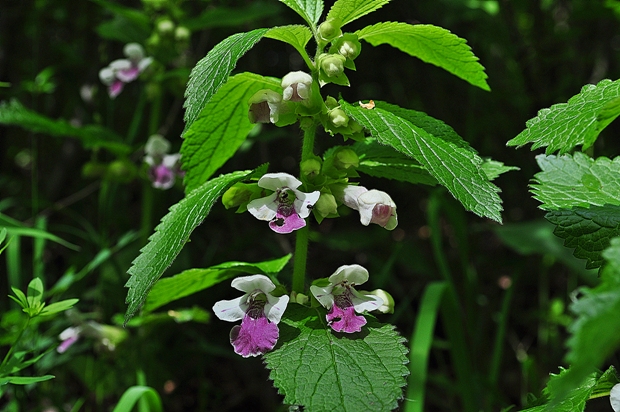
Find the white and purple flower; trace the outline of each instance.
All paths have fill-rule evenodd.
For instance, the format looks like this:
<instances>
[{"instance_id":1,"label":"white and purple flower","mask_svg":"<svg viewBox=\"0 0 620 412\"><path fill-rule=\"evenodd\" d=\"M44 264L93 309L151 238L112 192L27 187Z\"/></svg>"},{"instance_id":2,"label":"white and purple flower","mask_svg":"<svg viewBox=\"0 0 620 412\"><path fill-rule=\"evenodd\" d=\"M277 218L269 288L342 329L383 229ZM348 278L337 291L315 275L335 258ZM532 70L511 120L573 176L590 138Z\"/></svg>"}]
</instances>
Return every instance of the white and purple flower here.
<instances>
[{"instance_id":1,"label":"white and purple flower","mask_svg":"<svg viewBox=\"0 0 620 412\"><path fill-rule=\"evenodd\" d=\"M396 209L396 205L387 193L377 190L369 190L361 186L350 185L343 189L342 201L346 206L359 211L361 224L367 226L371 223L377 224L388 230L392 230L398 225Z\"/></svg>"},{"instance_id":2,"label":"white and purple flower","mask_svg":"<svg viewBox=\"0 0 620 412\"><path fill-rule=\"evenodd\" d=\"M153 61L153 57L145 57L144 49L137 43L130 43L124 46L124 53L127 59L118 59L113 61L106 67L100 70L99 75L101 82L108 86L108 93L110 98L114 98L120 94L125 84L135 80Z\"/></svg>"},{"instance_id":3,"label":"white and purple flower","mask_svg":"<svg viewBox=\"0 0 620 412\"><path fill-rule=\"evenodd\" d=\"M305 193L296 189L303 183L291 175L286 173L270 173L262 176L258 182L258 186L265 189L273 191L271 195L250 201L247 206L248 211L259 220L269 221L270 228L275 232L284 234L290 233L307 225L305 219L309 216L311 209L316 203L320 196L320 191L315 191L311 193Z\"/></svg>"},{"instance_id":4,"label":"white and purple flower","mask_svg":"<svg viewBox=\"0 0 620 412\"><path fill-rule=\"evenodd\" d=\"M215 303L213 310L216 316L222 320L232 322L242 320L241 325L237 325L232 328L230 334L230 341L234 348L234 352L244 357L261 355L273 349L279 337L279 330L276 323L279 323L289 301L289 296L285 295L277 297L270 294L277 286L266 276L257 274L234 279L231 284L232 287L246 293L242 296L232 300L223 300Z\"/></svg>"},{"instance_id":5,"label":"white and purple flower","mask_svg":"<svg viewBox=\"0 0 620 412\"><path fill-rule=\"evenodd\" d=\"M378 309L384 305L383 299L374 295L365 295L355 290L354 286L365 283L369 277L368 271L360 265L345 265L340 267L328 279L329 285L323 287L315 285L310 286L311 292L323 307L328 309L326 317L328 323L334 331L350 333L359 332L367 322L364 316L354 314Z\"/></svg>"},{"instance_id":6,"label":"white and purple flower","mask_svg":"<svg viewBox=\"0 0 620 412\"><path fill-rule=\"evenodd\" d=\"M620 412L620 384L615 384L612 388L610 392L610 401L612 408L614 412Z\"/></svg>"},{"instance_id":7,"label":"white and purple flower","mask_svg":"<svg viewBox=\"0 0 620 412\"><path fill-rule=\"evenodd\" d=\"M170 147L170 143L161 135L155 134L149 138L145 146L145 153L144 162L149 166L148 175L154 188L165 190L173 187L177 176L183 176L183 172L180 169L180 161L181 155L178 153L172 154L168 154Z\"/></svg>"},{"instance_id":8,"label":"white and purple flower","mask_svg":"<svg viewBox=\"0 0 620 412\"><path fill-rule=\"evenodd\" d=\"M61 341L60 345L56 349L58 353L63 353L67 350L76 342L77 342L80 337L83 328L79 327L70 327L64 330L59 334L59 338Z\"/></svg>"},{"instance_id":9,"label":"white and purple flower","mask_svg":"<svg viewBox=\"0 0 620 412\"><path fill-rule=\"evenodd\" d=\"M302 71L294 71L296 72L291 72L284 76L281 81L281 85L283 89L282 99L286 101L287 100L294 102L304 101L309 99L311 91L311 87L313 79L311 75Z\"/></svg>"}]
</instances>

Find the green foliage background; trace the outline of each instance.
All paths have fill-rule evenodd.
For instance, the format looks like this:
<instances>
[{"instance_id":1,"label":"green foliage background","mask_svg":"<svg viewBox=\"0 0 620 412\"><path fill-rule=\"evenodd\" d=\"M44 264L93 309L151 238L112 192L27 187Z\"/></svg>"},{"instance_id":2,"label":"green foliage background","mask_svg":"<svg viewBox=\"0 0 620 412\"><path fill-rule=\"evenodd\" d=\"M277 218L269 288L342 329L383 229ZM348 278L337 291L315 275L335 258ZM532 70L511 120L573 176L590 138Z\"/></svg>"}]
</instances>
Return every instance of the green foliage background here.
<instances>
[{"instance_id":1,"label":"green foliage background","mask_svg":"<svg viewBox=\"0 0 620 412\"><path fill-rule=\"evenodd\" d=\"M596 285L598 275L561 246L571 233L555 237L527 184L540 169L533 153L506 146L542 108L565 102L586 84L620 77L620 17L602 1L394 0L377 11L350 23L351 32L378 21L435 24L465 39L485 67L491 92L483 91L446 72L387 46L364 46L356 71L347 74L354 88L325 87L350 102L373 99L424 112L450 125L483 156L521 168L501 176L494 182L502 189L504 227L466 212L443 188L410 185L366 176L363 184L389 192L398 205L399 227L393 232L360 225L355 214L314 226L307 273L328 277L339 265L356 262L371 271L370 289L382 287L394 293L396 312L379 320L394 323L403 337L411 338L425 286L450 274L453 288L462 305L458 313L466 331L460 343L470 358L461 365L451 363L447 342L452 338L448 314L439 317L429 363L426 410L498 410L515 404L518 410L529 403L528 393L539 394L551 373L563 364L570 293L579 285ZM132 82L112 104L97 76L98 70L122 55L122 42L147 39L150 21L134 16L132 24L113 18L104 1L5 1L0 12L0 82L10 82L11 88L0 88L0 101L16 99L27 109L61 121L55 124L42 123L36 134L17 127L0 127L0 212L33 227L42 217L48 231L81 248L79 253L55 243L46 243L40 254L36 243L23 238L17 259L0 255L0 343L12 336L10 286L24 288L34 273L42 273L48 288L75 267L62 297L80 296L79 309L108 324L125 312L127 269L147 239L136 234L145 218L152 228L183 195L180 189L153 193L154 210L146 218L142 209L143 182L103 183L82 177L82 167L92 156L81 141L84 133L68 120L104 126L123 136L136 126L138 137L129 151L134 151L149 135L148 105L144 105L144 117L136 125L132 116L139 99L140 85ZM14 398L26 411L44 405L83 402L83 410L107 410L136 379L136 371L143 371L147 383L159 391L167 411L200 410L278 410L283 398L274 390L260 359L241 359L232 353L228 340L229 323L217 322L179 324L152 317L139 329L128 328L131 338L114 353L103 353L82 342L68 358L52 353L37 366L41 375L53 371L56 379L40 383L35 390L19 389ZM216 203L165 275L177 275L188 267L205 268L231 261L256 262L279 258L293 251L293 238L277 237L247 213L236 215ZM276 1L223 1L185 1L190 27L206 27L193 34L186 58L195 65L216 43L236 32L301 22L299 16ZM253 169L269 160L271 169L295 174L300 133L294 128L267 128L247 142L216 174ZM236 71L252 71L263 76L280 76L305 66L290 47L266 37L239 60ZM188 71L166 80L162 109L167 136L178 150L184 128L182 104ZM198 306L208 310L217 299L235 297L226 280L206 293L182 299L183 307ZM598 156L617 157L619 124L611 123L590 150ZM128 152L117 136L93 129L102 142L99 161L111 161ZM43 330L50 341L71 323L61 317ZM98 90L90 104L79 98L82 85L94 85ZM579 217L556 214L550 218L563 223ZM222 14L222 10L243 10L245 18ZM601 398L590 410L610 410ZM143 3L131 0L122 4L139 9ZM599 254L587 257L589 264L600 262ZM458 370L471 371L466 382ZM50 79L40 73L51 67ZM0 408L10 400L0 397ZM608 361L618 365L617 355Z\"/></svg>"}]
</instances>

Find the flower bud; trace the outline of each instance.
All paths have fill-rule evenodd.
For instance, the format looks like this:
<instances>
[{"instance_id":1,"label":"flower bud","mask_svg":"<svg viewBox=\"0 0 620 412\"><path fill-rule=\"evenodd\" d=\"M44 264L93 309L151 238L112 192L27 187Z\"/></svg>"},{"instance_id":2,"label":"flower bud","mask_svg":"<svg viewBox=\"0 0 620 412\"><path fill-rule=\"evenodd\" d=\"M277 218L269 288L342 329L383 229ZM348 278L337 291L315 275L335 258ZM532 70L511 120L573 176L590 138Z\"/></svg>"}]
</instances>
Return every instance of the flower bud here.
<instances>
[{"instance_id":1,"label":"flower bud","mask_svg":"<svg viewBox=\"0 0 620 412\"><path fill-rule=\"evenodd\" d=\"M320 173L321 167L321 163L319 159L312 158L303 161L300 166L300 170L302 175L307 177L311 179Z\"/></svg>"},{"instance_id":2,"label":"flower bud","mask_svg":"<svg viewBox=\"0 0 620 412\"><path fill-rule=\"evenodd\" d=\"M321 70L325 73L326 76L331 78L340 76L344 71L344 62L347 61L345 57L339 54L325 54L325 53L319 56L319 61Z\"/></svg>"},{"instance_id":3,"label":"flower bud","mask_svg":"<svg viewBox=\"0 0 620 412\"><path fill-rule=\"evenodd\" d=\"M256 184L251 184L237 183L227 190L222 196L222 202L226 209L229 209L233 207L237 207L248 203L251 199L253 193L260 190Z\"/></svg>"},{"instance_id":4,"label":"flower bud","mask_svg":"<svg viewBox=\"0 0 620 412\"><path fill-rule=\"evenodd\" d=\"M175 28L174 24L171 20L167 19L163 19L165 20L160 20L157 24L157 29L159 33L163 35L167 35L172 34Z\"/></svg>"},{"instance_id":5,"label":"flower bud","mask_svg":"<svg viewBox=\"0 0 620 412\"><path fill-rule=\"evenodd\" d=\"M106 172L106 177L111 180L120 182L127 183L134 179L137 173L137 168L132 162L127 159L120 159L114 161L108 165Z\"/></svg>"},{"instance_id":6,"label":"flower bud","mask_svg":"<svg viewBox=\"0 0 620 412\"><path fill-rule=\"evenodd\" d=\"M335 40L329 50L330 53L337 53L343 56L349 60L353 60L358 57L361 51L361 44L358 39L357 35L348 33L343 36Z\"/></svg>"},{"instance_id":7,"label":"flower bud","mask_svg":"<svg viewBox=\"0 0 620 412\"><path fill-rule=\"evenodd\" d=\"M337 203L334 196L329 193L321 193L319 200L316 203L313 208L313 211L323 218L327 217L331 215L332 216L337 215Z\"/></svg>"},{"instance_id":8,"label":"flower bud","mask_svg":"<svg viewBox=\"0 0 620 412\"><path fill-rule=\"evenodd\" d=\"M355 151L348 147L341 147L336 150L334 157L334 161L333 163L334 167L340 170L345 170L351 167L359 167L359 157Z\"/></svg>"},{"instance_id":9,"label":"flower bud","mask_svg":"<svg viewBox=\"0 0 620 412\"><path fill-rule=\"evenodd\" d=\"M182 26L178 26L175 30L175 34L174 35L176 40L179 41L185 41L189 39L191 35L191 34L190 30L186 27Z\"/></svg>"},{"instance_id":10,"label":"flower bud","mask_svg":"<svg viewBox=\"0 0 620 412\"><path fill-rule=\"evenodd\" d=\"M146 156L156 157L160 157L168 153L171 147L171 143L160 134L155 134L150 136L145 145L144 149Z\"/></svg>"},{"instance_id":11,"label":"flower bud","mask_svg":"<svg viewBox=\"0 0 620 412\"><path fill-rule=\"evenodd\" d=\"M328 114L330 120L333 125L337 127L347 127L349 120L349 118L343 110L339 108L335 108L335 109L330 110Z\"/></svg>"},{"instance_id":12,"label":"flower bud","mask_svg":"<svg viewBox=\"0 0 620 412\"><path fill-rule=\"evenodd\" d=\"M335 19L329 19L319 25L318 30L319 35L321 39L327 42L331 41L337 37L342 36L341 26L340 22Z\"/></svg>"}]
</instances>

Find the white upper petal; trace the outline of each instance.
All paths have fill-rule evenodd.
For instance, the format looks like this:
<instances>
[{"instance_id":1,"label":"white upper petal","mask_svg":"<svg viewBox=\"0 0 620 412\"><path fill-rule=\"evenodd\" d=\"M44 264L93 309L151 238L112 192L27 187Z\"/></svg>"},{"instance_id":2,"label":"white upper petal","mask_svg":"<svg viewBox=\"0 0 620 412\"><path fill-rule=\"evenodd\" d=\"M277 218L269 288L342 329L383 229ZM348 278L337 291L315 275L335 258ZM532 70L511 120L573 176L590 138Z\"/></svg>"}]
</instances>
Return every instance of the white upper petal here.
<instances>
[{"instance_id":1,"label":"white upper petal","mask_svg":"<svg viewBox=\"0 0 620 412\"><path fill-rule=\"evenodd\" d=\"M132 64L130 60L126 59L119 59L112 61L109 65L110 68L115 71L122 70L126 70L131 68Z\"/></svg>"},{"instance_id":2,"label":"white upper petal","mask_svg":"<svg viewBox=\"0 0 620 412\"><path fill-rule=\"evenodd\" d=\"M308 85L312 83L313 80L311 75L302 71L294 71L296 72L291 72L286 75L282 78L281 84L282 88L286 88L290 86L295 83Z\"/></svg>"},{"instance_id":3,"label":"white upper petal","mask_svg":"<svg viewBox=\"0 0 620 412\"><path fill-rule=\"evenodd\" d=\"M351 289L353 294L352 301L354 308L355 312L361 313L365 311L371 311L379 309L384 303L384 301L381 297L372 295L364 295L355 290L356 289Z\"/></svg>"},{"instance_id":4,"label":"white upper petal","mask_svg":"<svg viewBox=\"0 0 620 412\"><path fill-rule=\"evenodd\" d=\"M330 285L326 287L321 287L314 285L310 286L311 292L323 307L329 309L332 307L334 302L334 298L332 294L333 287L334 286Z\"/></svg>"},{"instance_id":5,"label":"white upper petal","mask_svg":"<svg viewBox=\"0 0 620 412\"><path fill-rule=\"evenodd\" d=\"M270 321L275 324L279 323L289 301L289 295L284 295L280 297L275 297L269 294L266 294L268 302L266 303L264 308L264 312L269 320Z\"/></svg>"},{"instance_id":6,"label":"white upper petal","mask_svg":"<svg viewBox=\"0 0 620 412\"><path fill-rule=\"evenodd\" d=\"M222 300L215 303L213 307L214 314L220 319L225 321L234 322L243 319L247 308L246 301L248 295L244 295L240 297L232 300Z\"/></svg>"},{"instance_id":7,"label":"white upper petal","mask_svg":"<svg viewBox=\"0 0 620 412\"><path fill-rule=\"evenodd\" d=\"M277 205L275 201L277 197L277 193L275 192L268 196L253 200L247 204L247 210L259 220L270 221L276 216L277 209Z\"/></svg>"},{"instance_id":8,"label":"white upper petal","mask_svg":"<svg viewBox=\"0 0 620 412\"><path fill-rule=\"evenodd\" d=\"M357 200L360 216L361 223L366 226L370 224L373 216L373 210L376 204L385 204L395 209L396 205L387 193L373 189L360 194Z\"/></svg>"},{"instance_id":9,"label":"white upper petal","mask_svg":"<svg viewBox=\"0 0 620 412\"><path fill-rule=\"evenodd\" d=\"M179 161L181 157L181 153L175 153L177 154L172 154L163 156L162 163L165 166L170 169L174 167Z\"/></svg>"},{"instance_id":10,"label":"white upper petal","mask_svg":"<svg viewBox=\"0 0 620 412\"><path fill-rule=\"evenodd\" d=\"M289 174L285 173L269 173L264 175L260 178L258 182L258 186L267 189L271 190L276 191L280 189L285 188L295 189L303 183L297 179L293 176Z\"/></svg>"},{"instance_id":11,"label":"white upper petal","mask_svg":"<svg viewBox=\"0 0 620 412\"><path fill-rule=\"evenodd\" d=\"M138 62L138 68L140 72L144 71L153 61L153 58L151 57L147 57L142 59Z\"/></svg>"},{"instance_id":12,"label":"white upper petal","mask_svg":"<svg viewBox=\"0 0 620 412\"><path fill-rule=\"evenodd\" d=\"M611 390L610 395L610 400L612 408L615 412L620 412L620 384L616 384Z\"/></svg>"},{"instance_id":13,"label":"white upper petal","mask_svg":"<svg viewBox=\"0 0 620 412\"><path fill-rule=\"evenodd\" d=\"M318 200L320 196L320 191L316 191L311 193L306 193L296 190L292 190L295 194L296 198L294 202L295 210L301 218L305 218L309 216L311 208Z\"/></svg>"},{"instance_id":14,"label":"white upper petal","mask_svg":"<svg viewBox=\"0 0 620 412\"><path fill-rule=\"evenodd\" d=\"M231 284L232 287L241 291L248 293L259 290L267 294L272 291L276 288L275 284L265 275L256 274L248 276L238 277L233 280Z\"/></svg>"},{"instance_id":15,"label":"white upper petal","mask_svg":"<svg viewBox=\"0 0 620 412\"><path fill-rule=\"evenodd\" d=\"M332 285L336 285L341 283L345 280L351 284L358 285L365 283L369 277L368 271L363 267L359 265L356 264L352 265L344 265L338 268L329 278L329 280Z\"/></svg>"},{"instance_id":16,"label":"white upper petal","mask_svg":"<svg viewBox=\"0 0 620 412\"><path fill-rule=\"evenodd\" d=\"M343 197L342 201L346 206L355 210L359 210L358 198L364 193L368 192L368 189L362 186L350 185L345 187L343 191Z\"/></svg>"}]
</instances>

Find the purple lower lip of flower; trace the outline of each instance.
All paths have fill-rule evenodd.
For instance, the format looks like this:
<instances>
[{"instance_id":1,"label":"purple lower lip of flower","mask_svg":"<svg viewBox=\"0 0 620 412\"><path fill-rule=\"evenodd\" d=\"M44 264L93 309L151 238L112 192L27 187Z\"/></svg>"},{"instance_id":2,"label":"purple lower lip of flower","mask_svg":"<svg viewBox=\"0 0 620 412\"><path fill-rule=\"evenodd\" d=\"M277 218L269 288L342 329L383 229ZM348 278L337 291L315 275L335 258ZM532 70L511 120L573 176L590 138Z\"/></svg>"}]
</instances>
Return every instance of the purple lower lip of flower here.
<instances>
[{"instance_id":1,"label":"purple lower lip of flower","mask_svg":"<svg viewBox=\"0 0 620 412\"><path fill-rule=\"evenodd\" d=\"M161 189L168 189L174 185L174 181L175 175L174 171L162 164L152 167L149 171L149 176L152 182L153 187Z\"/></svg>"},{"instance_id":2,"label":"purple lower lip of flower","mask_svg":"<svg viewBox=\"0 0 620 412\"><path fill-rule=\"evenodd\" d=\"M261 355L273 349L279 337L279 330L276 324L272 323L261 313L262 316L255 318L246 314L243 319L241 325L234 326L231 330L230 335L230 341L234 348L234 352L244 357L257 356Z\"/></svg>"},{"instance_id":3,"label":"purple lower lip of flower","mask_svg":"<svg viewBox=\"0 0 620 412\"><path fill-rule=\"evenodd\" d=\"M353 333L354 332L360 332L362 327L367 323L366 319L360 315L356 315L354 311L354 307L350 306L343 309L334 304L328 312L326 317L329 324L334 331L339 332Z\"/></svg>"},{"instance_id":4,"label":"purple lower lip of flower","mask_svg":"<svg viewBox=\"0 0 620 412\"><path fill-rule=\"evenodd\" d=\"M295 210L293 205L279 205L277 209L276 216L273 220L269 222L269 225L272 230L278 233L285 234L290 233L307 225L306 224L305 220L299 216Z\"/></svg>"},{"instance_id":5,"label":"purple lower lip of flower","mask_svg":"<svg viewBox=\"0 0 620 412\"><path fill-rule=\"evenodd\" d=\"M109 86L108 91L110 97L113 98L117 97L121 92L123 90L124 84L121 80L116 80Z\"/></svg>"},{"instance_id":6,"label":"purple lower lip of flower","mask_svg":"<svg viewBox=\"0 0 620 412\"><path fill-rule=\"evenodd\" d=\"M119 70L116 74L116 77L121 81L125 83L131 82L132 81L136 79L140 73L140 69L137 67L131 67L133 68Z\"/></svg>"}]
</instances>

